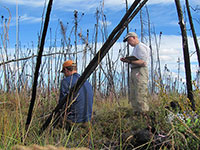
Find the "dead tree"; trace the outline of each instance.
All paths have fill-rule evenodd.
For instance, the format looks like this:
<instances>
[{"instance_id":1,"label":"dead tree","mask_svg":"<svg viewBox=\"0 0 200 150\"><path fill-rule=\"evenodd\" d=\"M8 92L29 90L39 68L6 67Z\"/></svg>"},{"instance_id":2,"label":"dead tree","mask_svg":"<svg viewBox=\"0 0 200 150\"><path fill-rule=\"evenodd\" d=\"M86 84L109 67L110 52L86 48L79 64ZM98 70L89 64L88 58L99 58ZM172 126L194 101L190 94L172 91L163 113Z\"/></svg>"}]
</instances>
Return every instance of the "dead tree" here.
<instances>
[{"instance_id":1,"label":"dead tree","mask_svg":"<svg viewBox=\"0 0 200 150\"><path fill-rule=\"evenodd\" d=\"M106 61L107 77L108 77L106 81L107 81L106 95L108 96L113 95L114 95L116 99L117 98L115 90L114 77L115 72L113 68L114 66L114 64L112 60L112 50L111 53L108 53L105 60ZM108 37L107 30L107 24L106 15L105 15L103 10L104 6L104 1L102 2L101 11L102 25L101 30L103 42L104 42L104 38L106 41Z\"/></svg>"},{"instance_id":2,"label":"dead tree","mask_svg":"<svg viewBox=\"0 0 200 150\"><path fill-rule=\"evenodd\" d=\"M183 17L182 9L180 4L180 0L175 0L178 16L180 28L181 28L182 38L182 42L184 57L185 64L186 76L187 92L188 96L187 96L189 99L191 103L191 107L194 111L195 109L195 103L193 98L192 87L192 80L191 75L190 60L188 46L187 34L185 25Z\"/></svg>"},{"instance_id":3,"label":"dead tree","mask_svg":"<svg viewBox=\"0 0 200 150\"><path fill-rule=\"evenodd\" d=\"M74 44L75 42L75 53L76 57L74 58L76 58L75 62L77 63L77 58L78 60L77 55L77 34L78 20L78 11L75 10L74 13L74 19L75 23L74 21L75 25L75 31L74 32L75 40Z\"/></svg>"},{"instance_id":4,"label":"dead tree","mask_svg":"<svg viewBox=\"0 0 200 150\"><path fill-rule=\"evenodd\" d=\"M200 85L200 70L198 69L196 73L196 78L197 86L199 89Z\"/></svg>"},{"instance_id":5,"label":"dead tree","mask_svg":"<svg viewBox=\"0 0 200 150\"><path fill-rule=\"evenodd\" d=\"M130 64L128 62L127 73L127 79L128 93L128 98L130 102L130 83L129 85L130 81L129 83L130 75L130 66L129 68ZM129 56L130 50L129 44L127 42L127 56ZM128 10L128 1L126 0L126 13ZM127 24L127 33L129 33L129 27ZM141 13L141 10L140 11Z\"/></svg>"},{"instance_id":6,"label":"dead tree","mask_svg":"<svg viewBox=\"0 0 200 150\"><path fill-rule=\"evenodd\" d=\"M177 81L178 79L177 87L177 91L179 91L179 86L180 78L179 80L180 76L180 59L179 57L177 62L178 64L178 74Z\"/></svg>"},{"instance_id":7,"label":"dead tree","mask_svg":"<svg viewBox=\"0 0 200 150\"><path fill-rule=\"evenodd\" d=\"M110 94L115 96L115 98L117 98L115 90L114 77L114 71L115 71L113 67L114 67L114 64L111 58L112 58L112 53L108 53L106 59L106 64L108 77L107 92L107 96L110 96ZM107 24L106 17L102 11L103 17L106 20L102 20L103 22L103 27L106 41L107 39Z\"/></svg>"},{"instance_id":8,"label":"dead tree","mask_svg":"<svg viewBox=\"0 0 200 150\"><path fill-rule=\"evenodd\" d=\"M154 93L155 88L154 77L154 67L153 63L154 65L153 58L153 51L151 41L151 25L150 18L148 10L148 7L147 6L145 7L146 9L148 20L148 26L149 40L150 55L151 59L151 93Z\"/></svg>"},{"instance_id":9,"label":"dead tree","mask_svg":"<svg viewBox=\"0 0 200 150\"><path fill-rule=\"evenodd\" d=\"M67 27L64 26L62 21L59 21L62 35L63 37L63 41L61 45L63 45L63 53L64 51L65 44L67 46L66 53L72 52L71 51L70 43L70 39L69 37L68 42L66 36ZM66 60L67 54L64 54L64 60ZM71 55L68 55L69 59L71 59Z\"/></svg>"},{"instance_id":10,"label":"dead tree","mask_svg":"<svg viewBox=\"0 0 200 150\"><path fill-rule=\"evenodd\" d=\"M86 67L87 61L87 54L88 50L87 52L88 46L89 41L88 43L89 34L89 30L87 28L87 34L86 38L83 43L84 44L85 44L84 48L83 49L83 58L82 56L83 61L82 68L82 73ZM80 34L82 33L79 33L79 36L82 37Z\"/></svg>"},{"instance_id":11,"label":"dead tree","mask_svg":"<svg viewBox=\"0 0 200 150\"><path fill-rule=\"evenodd\" d=\"M98 35L99 20L99 16L100 18L99 14L99 10L97 9L96 13L96 17L95 32L95 39L94 43L95 41L94 46L94 57L96 55L97 49ZM97 74L96 69L93 74L92 81L93 89L95 94L96 94L95 91L96 93L97 83L96 85ZM101 69L100 68L99 77L99 82L100 80L101 76L100 78ZM100 88L100 85L99 86Z\"/></svg>"},{"instance_id":12,"label":"dead tree","mask_svg":"<svg viewBox=\"0 0 200 150\"><path fill-rule=\"evenodd\" d=\"M141 42L144 42L144 25L143 16L143 12L141 8L140 13L140 17L141 31Z\"/></svg>"},{"instance_id":13,"label":"dead tree","mask_svg":"<svg viewBox=\"0 0 200 150\"><path fill-rule=\"evenodd\" d=\"M43 125L39 133L41 135L46 128L47 128L51 121L54 115L55 117L56 115L56 119L61 115L57 113L61 110L64 104L69 104L67 103L75 97L81 87L88 78L96 68L101 61L108 52L109 50L121 35L130 21L132 20L139 11L145 4L148 0L145 0L141 2L141 0L135 0L132 5L124 16L120 22L116 27L111 33L106 41L101 48L90 62L76 83L69 91L69 92L61 101L55 108L51 113L49 117L48 117L46 121ZM55 120L53 121L54 123L55 121ZM139 5L138 7L136 6ZM139 4L140 2L140 6Z\"/></svg>"},{"instance_id":14,"label":"dead tree","mask_svg":"<svg viewBox=\"0 0 200 150\"><path fill-rule=\"evenodd\" d=\"M26 130L27 130L29 126L31 121L32 115L33 110L36 97L37 85L39 73L40 65L41 65L42 55L44 49L44 45L47 31L49 22L50 15L52 6L53 0L50 0L48 6L46 14L44 26L41 40L40 44L40 48L38 54L36 66L35 70L33 86L32 87L32 95L31 102L29 108L26 124Z\"/></svg>"},{"instance_id":15,"label":"dead tree","mask_svg":"<svg viewBox=\"0 0 200 150\"><path fill-rule=\"evenodd\" d=\"M156 37L155 26L154 29L154 34L156 47L157 53L157 62L156 67L158 64L158 73L160 85L162 87L163 84L162 79L161 71L160 58L159 52L160 48L160 44L162 32L160 32L159 39L159 41L157 41L157 35Z\"/></svg>"},{"instance_id":16,"label":"dead tree","mask_svg":"<svg viewBox=\"0 0 200 150\"><path fill-rule=\"evenodd\" d=\"M6 8L9 14L9 18L7 19L8 18L4 18L4 16L1 16L2 29L2 33L0 34L0 38L1 38L4 51L3 53L2 51L2 60L3 64L4 78L4 82L5 82L4 86L7 86L3 88L5 88L7 92L9 92L11 87L9 80L10 80L9 75L9 66L5 66L5 63L4 62L8 60L8 56L7 47L9 39L8 33L11 19L11 14L9 9L5 7L5 10ZM5 54L5 58L4 60L4 56Z\"/></svg>"},{"instance_id":17,"label":"dead tree","mask_svg":"<svg viewBox=\"0 0 200 150\"><path fill-rule=\"evenodd\" d=\"M199 66L200 68L200 49L198 43L197 37L194 27L192 17L190 10L189 6L190 8L188 0L185 0L186 4L187 11L190 25L193 37L194 42L196 49L197 55Z\"/></svg>"}]
</instances>

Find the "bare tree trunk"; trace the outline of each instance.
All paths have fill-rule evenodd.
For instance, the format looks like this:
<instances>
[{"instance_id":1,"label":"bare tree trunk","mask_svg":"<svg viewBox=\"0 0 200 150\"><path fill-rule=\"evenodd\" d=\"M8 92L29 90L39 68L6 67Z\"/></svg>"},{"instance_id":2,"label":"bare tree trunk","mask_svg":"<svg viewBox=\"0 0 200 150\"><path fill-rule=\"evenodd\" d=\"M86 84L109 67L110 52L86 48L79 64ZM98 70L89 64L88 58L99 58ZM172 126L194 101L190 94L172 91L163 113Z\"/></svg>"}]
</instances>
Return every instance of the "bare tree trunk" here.
<instances>
[{"instance_id":1,"label":"bare tree trunk","mask_svg":"<svg viewBox=\"0 0 200 150\"><path fill-rule=\"evenodd\" d=\"M59 55L57 62L58 62L56 66L57 69L58 67L58 71L61 71L62 67L63 60L64 56L62 54L60 57ZM60 84L61 80L60 82L60 74L61 76L60 72L56 72L58 73L57 78L57 85L56 89L59 88ZM63 47L58 51L61 52L61 51L64 52L64 44ZM66 60L65 58L64 61Z\"/></svg>"},{"instance_id":2,"label":"bare tree trunk","mask_svg":"<svg viewBox=\"0 0 200 150\"><path fill-rule=\"evenodd\" d=\"M107 91L107 95L110 96L111 96L111 102L113 99L113 94L114 96L114 97L117 101L117 96L115 91L114 76L114 68L113 70L114 64L112 60L112 58L113 54L111 49L111 53L108 53L106 59L106 64L109 64L105 66L107 66L108 80L107 89L108 87ZM106 16L103 11L103 8L102 10L102 14L103 30L105 32L101 32L105 34L102 35L105 35L105 39L107 40L107 23Z\"/></svg>"},{"instance_id":3,"label":"bare tree trunk","mask_svg":"<svg viewBox=\"0 0 200 150\"><path fill-rule=\"evenodd\" d=\"M140 11L140 17L141 31L141 42L144 42L144 26L143 22L142 9Z\"/></svg>"},{"instance_id":4,"label":"bare tree trunk","mask_svg":"<svg viewBox=\"0 0 200 150\"><path fill-rule=\"evenodd\" d=\"M157 54L158 62L159 66L158 70L160 78L160 83L162 87L163 85L162 76L161 71L160 58L160 57L159 53L161 40L162 32L160 32L159 39L158 49Z\"/></svg>"},{"instance_id":5,"label":"bare tree trunk","mask_svg":"<svg viewBox=\"0 0 200 150\"><path fill-rule=\"evenodd\" d=\"M127 84L128 90L127 88L128 92L128 99L130 103L130 83L129 85L130 81L130 65L128 62L127 75ZM128 42L127 44L127 56L131 55L130 54L130 48ZM126 0L126 13L128 10L128 1ZM127 24L127 28L125 29L127 29L127 33L129 33L129 27Z\"/></svg>"},{"instance_id":6,"label":"bare tree trunk","mask_svg":"<svg viewBox=\"0 0 200 150\"><path fill-rule=\"evenodd\" d=\"M61 30L63 38L63 42L60 42L63 44L61 44L63 47L63 51L64 53L65 44L67 46L66 53L69 53L71 52L70 38L69 37L67 41L66 34L66 28L63 24L62 21L59 21L61 28ZM64 54L64 60L66 60L66 54ZM69 59L71 59L71 55L69 54Z\"/></svg>"},{"instance_id":7,"label":"bare tree trunk","mask_svg":"<svg viewBox=\"0 0 200 150\"><path fill-rule=\"evenodd\" d=\"M199 89L200 85L200 71L199 69L196 73L196 78L197 86Z\"/></svg>"},{"instance_id":8,"label":"bare tree trunk","mask_svg":"<svg viewBox=\"0 0 200 150\"><path fill-rule=\"evenodd\" d=\"M190 100L192 109L195 110L195 103L193 98L192 87L191 68L190 70L190 59L189 55L188 44L186 28L184 22L183 15L180 3L180 0L175 0L177 10L179 21L180 29L181 27L182 39L183 48L184 58L185 64L186 76L187 92L189 100Z\"/></svg>"},{"instance_id":9,"label":"bare tree trunk","mask_svg":"<svg viewBox=\"0 0 200 150\"><path fill-rule=\"evenodd\" d=\"M78 60L77 55L77 34L78 20L77 22L78 16L78 11L75 10L74 13L75 27L75 33L74 31L75 35L75 43L74 41L75 45L75 59L76 57L75 61L77 64L77 58Z\"/></svg>"},{"instance_id":10,"label":"bare tree trunk","mask_svg":"<svg viewBox=\"0 0 200 150\"><path fill-rule=\"evenodd\" d=\"M59 68L60 64L59 63L59 57L60 59L59 55L57 59L57 57L55 57L54 62L54 67L55 71L54 69L55 74L54 81L52 86L54 90L55 93L56 91L56 90L58 87L58 78ZM53 47L55 50L54 50L56 54L57 50L56 44L57 40L57 29L56 27L55 36Z\"/></svg>"},{"instance_id":11,"label":"bare tree trunk","mask_svg":"<svg viewBox=\"0 0 200 150\"><path fill-rule=\"evenodd\" d=\"M180 82L179 84L180 80L180 59L179 57L177 62L178 64L178 76L177 81L178 79L177 87L177 91L179 91L179 86Z\"/></svg>"},{"instance_id":12,"label":"bare tree trunk","mask_svg":"<svg viewBox=\"0 0 200 150\"><path fill-rule=\"evenodd\" d=\"M4 80L5 84L3 85L6 87L4 87L7 92L11 91L10 90L10 86L11 86L10 84L9 73L8 69L9 71L9 66L5 66L5 61L8 61L8 59L7 44L9 40L8 35L9 27L11 18L11 14L8 8L6 8L9 13L9 19L8 19L5 18L5 20L3 15L1 18L2 20L1 24L2 22L2 29L3 33L0 36L2 37L0 37L2 41L4 51L6 52L4 54L2 50L2 54L3 67L4 73ZM4 56L5 54L5 58L4 60Z\"/></svg>"},{"instance_id":13,"label":"bare tree trunk","mask_svg":"<svg viewBox=\"0 0 200 150\"><path fill-rule=\"evenodd\" d=\"M42 36L41 42L40 45L40 49L38 53L37 61L36 66L34 77L34 80L32 88L32 95L31 102L29 108L26 124L26 130L27 130L30 124L32 116L33 109L36 97L37 86L37 82L39 74L40 64L41 66L42 55L44 48L45 40L48 27L49 20L52 6L53 0L50 0L48 6L46 15L45 20Z\"/></svg>"},{"instance_id":14,"label":"bare tree trunk","mask_svg":"<svg viewBox=\"0 0 200 150\"><path fill-rule=\"evenodd\" d=\"M87 61L87 56L88 42L89 35L89 31L87 28L87 34L85 42L84 41L85 45L83 55L83 61L82 70L83 72L86 67Z\"/></svg>"},{"instance_id":15,"label":"bare tree trunk","mask_svg":"<svg viewBox=\"0 0 200 150\"><path fill-rule=\"evenodd\" d=\"M96 18L95 31L96 31L95 34L95 40L94 43L95 41L94 45L95 43L94 48L94 57L96 55L97 49L98 38L98 34L99 20L99 11L97 8L96 14ZM96 69L93 74L93 79L92 77L93 81L92 79L93 90L95 94L96 92L97 84L96 80L97 82L96 78L97 80L97 74ZM100 81L100 78L99 79Z\"/></svg>"},{"instance_id":16,"label":"bare tree trunk","mask_svg":"<svg viewBox=\"0 0 200 150\"><path fill-rule=\"evenodd\" d=\"M3 66L4 80L4 89L5 91L5 88L8 93L10 88L9 81L9 80L7 72L7 68L4 63L4 56L3 58L2 56ZM3 52L2 55L3 56Z\"/></svg>"},{"instance_id":17,"label":"bare tree trunk","mask_svg":"<svg viewBox=\"0 0 200 150\"><path fill-rule=\"evenodd\" d=\"M197 55L199 66L200 68L200 48L199 47L197 38L193 23L191 14L189 6L189 1L187 0L185 0L186 4L187 12L188 12L188 16L190 24L191 30L192 30L193 38L196 49Z\"/></svg>"},{"instance_id":18,"label":"bare tree trunk","mask_svg":"<svg viewBox=\"0 0 200 150\"><path fill-rule=\"evenodd\" d=\"M154 80L154 67L153 62L154 64L153 60L154 62L153 57L153 53L151 41L151 25L150 18L147 6L145 7L146 9L148 20L148 26L149 40L150 55L151 59L151 92L153 95L155 87Z\"/></svg>"},{"instance_id":19,"label":"bare tree trunk","mask_svg":"<svg viewBox=\"0 0 200 150\"><path fill-rule=\"evenodd\" d=\"M160 32L159 39L159 43L158 43L156 34L155 29L154 27L154 34L156 47L157 53L157 57L158 71L160 86L162 87L163 84L162 81L161 69L160 62L159 49L160 51L160 44L162 32Z\"/></svg>"},{"instance_id":20,"label":"bare tree trunk","mask_svg":"<svg viewBox=\"0 0 200 150\"><path fill-rule=\"evenodd\" d=\"M31 74L32 72L31 77L31 83L33 86L34 78L34 73L35 63L33 55L34 57L34 48L32 51L31 62L32 60L31 68L32 66L31 71L32 69Z\"/></svg>"},{"instance_id":21,"label":"bare tree trunk","mask_svg":"<svg viewBox=\"0 0 200 150\"><path fill-rule=\"evenodd\" d=\"M52 65L51 60L52 62L51 57L48 58L47 70L48 78L47 77L48 82L47 80L47 87L48 87L47 91L48 89L47 94L47 98L50 100L51 90L51 78L52 80L51 75ZM50 41L49 52L50 55L51 51L51 40L52 40L51 36L52 32L51 34L51 27L50 30ZM48 100L49 108L50 108L51 101L49 101Z\"/></svg>"}]
</instances>

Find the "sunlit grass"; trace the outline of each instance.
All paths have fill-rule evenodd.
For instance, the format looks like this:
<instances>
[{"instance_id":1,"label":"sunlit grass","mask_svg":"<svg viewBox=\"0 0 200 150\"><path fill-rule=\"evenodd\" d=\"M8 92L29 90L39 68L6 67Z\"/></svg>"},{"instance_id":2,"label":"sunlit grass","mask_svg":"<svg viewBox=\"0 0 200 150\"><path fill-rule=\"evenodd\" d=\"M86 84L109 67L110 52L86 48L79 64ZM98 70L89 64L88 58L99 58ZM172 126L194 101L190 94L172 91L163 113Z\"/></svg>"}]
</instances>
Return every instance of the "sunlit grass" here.
<instances>
[{"instance_id":1,"label":"sunlit grass","mask_svg":"<svg viewBox=\"0 0 200 150\"><path fill-rule=\"evenodd\" d=\"M185 95L181 95L176 93L167 93L163 90L161 93L153 95L149 95L150 108L150 112L148 113L149 119L133 115L133 111L130 104L128 102L127 98L120 98L118 101L112 98L102 99L95 99L94 106L94 110L92 120L88 125L84 126L80 124L74 124L69 133L63 128L56 128L52 129L52 127L47 128L43 134L39 137L39 131L42 125L47 118L51 111L57 104L56 96L51 96L50 100L40 95L37 97L37 101L34 108L34 112L31 124L29 130L25 132L25 125L29 103L29 99L24 92L19 94L14 93L10 94L1 93L0 98L1 98L0 111L0 149L10 149L15 145L25 145L27 146L35 144L42 146L49 145L53 145L57 147L61 146L64 147L87 147L91 149L113 149L115 148L121 150L133 148L134 138L132 134L141 129L145 129L149 126L153 126L156 132L152 134L151 139L143 145L138 147L147 146L150 150L154 141L155 133L159 133L168 136L168 140L164 141L160 144L160 149L166 149L166 143L170 143L171 148L178 149L186 148L195 149L199 149L200 137L199 121L200 103L200 94L199 90L194 90L194 96L196 107L196 112L193 112L190 107L190 102ZM180 112L166 109L169 105L171 101L175 101L179 103L181 110ZM184 120L180 119L177 113L181 113L185 117L190 116L190 120ZM174 119L169 121L168 114L172 114Z\"/></svg>"}]
</instances>

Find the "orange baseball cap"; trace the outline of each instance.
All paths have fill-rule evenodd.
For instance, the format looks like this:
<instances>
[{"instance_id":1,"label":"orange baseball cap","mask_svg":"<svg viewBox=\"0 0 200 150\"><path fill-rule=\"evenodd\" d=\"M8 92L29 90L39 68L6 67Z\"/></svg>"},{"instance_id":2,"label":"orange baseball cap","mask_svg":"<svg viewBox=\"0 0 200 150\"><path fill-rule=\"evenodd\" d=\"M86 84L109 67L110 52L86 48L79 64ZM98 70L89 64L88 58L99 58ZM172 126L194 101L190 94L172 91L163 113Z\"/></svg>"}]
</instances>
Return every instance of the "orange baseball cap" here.
<instances>
[{"instance_id":1,"label":"orange baseball cap","mask_svg":"<svg viewBox=\"0 0 200 150\"><path fill-rule=\"evenodd\" d=\"M65 67L71 67L76 66L76 63L75 62L71 60L68 60L64 62L63 65L61 73L62 72L63 72Z\"/></svg>"}]
</instances>

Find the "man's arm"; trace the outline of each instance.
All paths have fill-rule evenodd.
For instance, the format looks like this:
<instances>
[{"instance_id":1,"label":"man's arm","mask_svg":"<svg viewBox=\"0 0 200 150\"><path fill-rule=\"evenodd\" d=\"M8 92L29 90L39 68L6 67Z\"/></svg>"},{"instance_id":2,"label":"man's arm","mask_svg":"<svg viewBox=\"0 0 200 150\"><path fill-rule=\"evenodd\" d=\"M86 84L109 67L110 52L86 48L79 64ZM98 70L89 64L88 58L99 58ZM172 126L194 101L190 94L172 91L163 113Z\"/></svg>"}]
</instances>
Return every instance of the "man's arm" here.
<instances>
[{"instance_id":1,"label":"man's arm","mask_svg":"<svg viewBox=\"0 0 200 150\"><path fill-rule=\"evenodd\" d=\"M63 79L61 82L60 90L59 103L63 98L68 92L69 90L69 88L67 80Z\"/></svg>"},{"instance_id":2,"label":"man's arm","mask_svg":"<svg viewBox=\"0 0 200 150\"><path fill-rule=\"evenodd\" d=\"M134 56L128 56L124 58L127 59L131 61L134 61L139 59Z\"/></svg>"},{"instance_id":3,"label":"man's arm","mask_svg":"<svg viewBox=\"0 0 200 150\"><path fill-rule=\"evenodd\" d=\"M131 64L133 64L137 65L141 67L147 66L147 63L144 61L140 59L134 61L130 61Z\"/></svg>"},{"instance_id":4,"label":"man's arm","mask_svg":"<svg viewBox=\"0 0 200 150\"><path fill-rule=\"evenodd\" d=\"M140 59L138 59L135 57L137 60L126 59L128 58L126 57L122 57L120 60L123 62L136 65L143 67L147 65L148 64L144 61Z\"/></svg>"}]
</instances>

